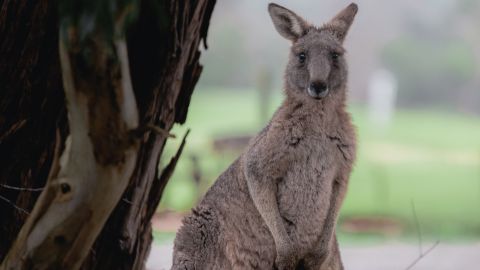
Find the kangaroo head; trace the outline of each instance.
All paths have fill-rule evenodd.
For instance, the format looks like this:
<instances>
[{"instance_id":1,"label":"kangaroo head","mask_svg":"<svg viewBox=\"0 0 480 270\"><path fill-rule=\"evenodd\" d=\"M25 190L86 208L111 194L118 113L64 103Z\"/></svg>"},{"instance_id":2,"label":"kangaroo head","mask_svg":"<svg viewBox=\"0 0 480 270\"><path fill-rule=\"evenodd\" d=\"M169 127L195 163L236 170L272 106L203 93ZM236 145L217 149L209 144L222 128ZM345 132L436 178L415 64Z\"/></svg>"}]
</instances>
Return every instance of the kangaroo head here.
<instances>
[{"instance_id":1,"label":"kangaroo head","mask_svg":"<svg viewBox=\"0 0 480 270\"><path fill-rule=\"evenodd\" d=\"M347 75L347 66L344 57L344 49L342 45L349 28L357 12L358 8L356 4L352 3L340 12L326 24L320 27L313 26L293 12L281 6L271 3L268 8L272 20L277 31L284 37L292 42L291 50L285 75L286 91L288 96L292 96L301 99L326 99L330 96L337 95L344 95L346 81Z\"/></svg>"}]
</instances>

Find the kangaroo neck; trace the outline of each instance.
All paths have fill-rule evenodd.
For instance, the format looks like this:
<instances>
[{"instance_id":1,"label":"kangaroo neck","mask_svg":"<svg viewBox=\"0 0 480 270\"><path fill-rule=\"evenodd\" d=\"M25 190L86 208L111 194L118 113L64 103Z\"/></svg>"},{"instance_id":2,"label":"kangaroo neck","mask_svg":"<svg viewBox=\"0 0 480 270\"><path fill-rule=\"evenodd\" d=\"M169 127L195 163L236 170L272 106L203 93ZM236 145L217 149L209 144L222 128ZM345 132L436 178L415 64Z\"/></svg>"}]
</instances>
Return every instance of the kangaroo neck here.
<instances>
[{"instance_id":1,"label":"kangaroo neck","mask_svg":"<svg viewBox=\"0 0 480 270\"><path fill-rule=\"evenodd\" d=\"M279 117L280 117L286 120L297 121L308 121L318 125L327 127L337 123L337 122L343 118L346 113L346 99L345 94L335 93L324 98L318 100L308 97L301 97L301 98L287 94L285 99L281 107ZM346 92L342 89L342 93Z\"/></svg>"}]
</instances>

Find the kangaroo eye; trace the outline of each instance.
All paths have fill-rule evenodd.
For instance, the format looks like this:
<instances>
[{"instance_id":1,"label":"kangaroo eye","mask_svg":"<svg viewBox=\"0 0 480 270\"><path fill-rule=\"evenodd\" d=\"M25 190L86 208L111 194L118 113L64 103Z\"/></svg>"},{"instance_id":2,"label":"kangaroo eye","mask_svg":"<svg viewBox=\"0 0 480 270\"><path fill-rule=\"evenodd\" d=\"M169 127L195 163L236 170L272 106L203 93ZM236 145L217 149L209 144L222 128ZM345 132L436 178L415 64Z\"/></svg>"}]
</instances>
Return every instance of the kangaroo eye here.
<instances>
[{"instance_id":1,"label":"kangaroo eye","mask_svg":"<svg viewBox=\"0 0 480 270\"><path fill-rule=\"evenodd\" d=\"M338 61L338 60L340 56L340 54L336 52L332 52L331 51L330 56L333 61Z\"/></svg>"},{"instance_id":2,"label":"kangaroo eye","mask_svg":"<svg viewBox=\"0 0 480 270\"><path fill-rule=\"evenodd\" d=\"M303 53L298 54L298 59L300 63L304 63L306 59L306 54L302 52Z\"/></svg>"}]
</instances>

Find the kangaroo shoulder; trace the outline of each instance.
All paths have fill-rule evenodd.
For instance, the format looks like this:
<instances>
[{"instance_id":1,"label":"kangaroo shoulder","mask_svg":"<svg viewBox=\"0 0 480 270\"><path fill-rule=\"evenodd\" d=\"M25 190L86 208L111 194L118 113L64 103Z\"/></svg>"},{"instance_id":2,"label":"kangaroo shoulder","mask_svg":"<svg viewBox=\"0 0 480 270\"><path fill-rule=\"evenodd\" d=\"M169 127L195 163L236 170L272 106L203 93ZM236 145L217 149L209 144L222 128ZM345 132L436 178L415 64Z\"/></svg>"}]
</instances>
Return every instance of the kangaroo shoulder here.
<instances>
[{"instance_id":1,"label":"kangaroo shoulder","mask_svg":"<svg viewBox=\"0 0 480 270\"><path fill-rule=\"evenodd\" d=\"M259 134L252 139L250 144L242 158L242 166L247 175L257 176L263 173L268 173L272 175L280 174L288 164L289 153L290 149L289 148L292 143L292 140L288 134L288 130L286 130L278 123L272 120Z\"/></svg>"},{"instance_id":2,"label":"kangaroo shoulder","mask_svg":"<svg viewBox=\"0 0 480 270\"><path fill-rule=\"evenodd\" d=\"M344 117L336 127L328 132L327 137L330 141L336 145L340 153L342 158L347 164L351 164L355 160L356 154L356 134L355 129L350 120L349 117Z\"/></svg>"}]
</instances>

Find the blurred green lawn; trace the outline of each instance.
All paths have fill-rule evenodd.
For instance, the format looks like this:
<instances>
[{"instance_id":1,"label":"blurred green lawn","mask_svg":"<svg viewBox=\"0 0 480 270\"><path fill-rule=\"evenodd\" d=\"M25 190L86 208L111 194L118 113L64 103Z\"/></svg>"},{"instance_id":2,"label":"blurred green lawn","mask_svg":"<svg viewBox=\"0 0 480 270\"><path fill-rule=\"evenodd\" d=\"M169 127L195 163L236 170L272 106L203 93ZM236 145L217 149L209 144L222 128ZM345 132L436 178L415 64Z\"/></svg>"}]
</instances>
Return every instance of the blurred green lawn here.
<instances>
[{"instance_id":1,"label":"blurred green lawn","mask_svg":"<svg viewBox=\"0 0 480 270\"><path fill-rule=\"evenodd\" d=\"M414 202L418 219L425 237L435 239L480 239L480 119L459 114L436 111L401 110L397 111L388 129L380 131L369 122L366 110L361 106L350 106L353 120L358 129L359 147L357 160L351 179L348 193L341 214L341 219L357 216L388 216L401 221L405 224L410 235L414 235L414 220L412 210L412 202ZM172 178L166 188L159 210L188 211L195 203L197 194L204 192L222 171L237 157L239 153L217 153L212 150L213 138L220 138L225 136L254 134L262 128L264 124L259 116L258 94L251 90L213 89L197 89L193 95L186 124L174 127L173 132L178 137L182 136L188 126L191 130L183 155ZM206 182L198 192L192 180L192 163L190 158L192 154L198 156L203 178ZM165 164L175 152L181 139L173 139L168 142L161 162ZM282 98L279 94L274 97L270 107L271 114L279 105Z\"/></svg>"}]
</instances>

